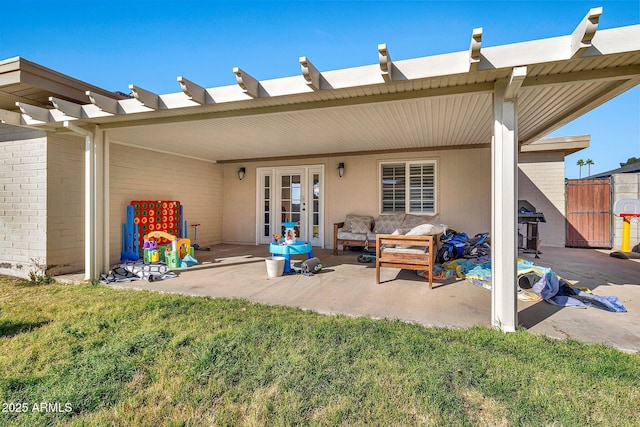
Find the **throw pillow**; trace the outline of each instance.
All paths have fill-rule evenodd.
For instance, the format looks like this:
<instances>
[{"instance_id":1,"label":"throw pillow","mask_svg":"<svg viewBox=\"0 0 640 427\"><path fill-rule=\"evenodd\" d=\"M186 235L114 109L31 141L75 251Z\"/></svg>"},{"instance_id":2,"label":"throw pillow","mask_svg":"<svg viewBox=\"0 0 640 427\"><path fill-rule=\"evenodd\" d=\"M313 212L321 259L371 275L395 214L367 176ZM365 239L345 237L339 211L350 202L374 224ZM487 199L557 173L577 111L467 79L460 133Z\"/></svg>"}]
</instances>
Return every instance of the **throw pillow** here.
<instances>
[{"instance_id":1,"label":"throw pillow","mask_svg":"<svg viewBox=\"0 0 640 427\"><path fill-rule=\"evenodd\" d=\"M405 235L410 236L420 236L433 235L440 234L444 232L444 227L441 225L437 225L426 223L427 224L422 224L415 227L408 231Z\"/></svg>"}]
</instances>

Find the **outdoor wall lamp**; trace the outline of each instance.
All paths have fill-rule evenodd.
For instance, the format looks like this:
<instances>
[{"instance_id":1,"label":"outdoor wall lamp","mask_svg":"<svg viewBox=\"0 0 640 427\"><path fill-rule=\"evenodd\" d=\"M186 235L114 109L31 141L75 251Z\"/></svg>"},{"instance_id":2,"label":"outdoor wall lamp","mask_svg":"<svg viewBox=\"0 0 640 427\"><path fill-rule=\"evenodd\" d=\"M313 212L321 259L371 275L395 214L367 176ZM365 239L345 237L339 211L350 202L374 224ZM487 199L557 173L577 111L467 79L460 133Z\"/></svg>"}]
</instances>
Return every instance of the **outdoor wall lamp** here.
<instances>
[{"instance_id":1,"label":"outdoor wall lamp","mask_svg":"<svg viewBox=\"0 0 640 427\"><path fill-rule=\"evenodd\" d=\"M337 167L338 175L339 177L343 177L345 170L345 164L341 162L341 163L338 164L338 169Z\"/></svg>"},{"instance_id":2,"label":"outdoor wall lamp","mask_svg":"<svg viewBox=\"0 0 640 427\"><path fill-rule=\"evenodd\" d=\"M240 167L242 168L239 168L237 173L238 175L239 180L242 180L244 178L246 171L245 167Z\"/></svg>"}]
</instances>

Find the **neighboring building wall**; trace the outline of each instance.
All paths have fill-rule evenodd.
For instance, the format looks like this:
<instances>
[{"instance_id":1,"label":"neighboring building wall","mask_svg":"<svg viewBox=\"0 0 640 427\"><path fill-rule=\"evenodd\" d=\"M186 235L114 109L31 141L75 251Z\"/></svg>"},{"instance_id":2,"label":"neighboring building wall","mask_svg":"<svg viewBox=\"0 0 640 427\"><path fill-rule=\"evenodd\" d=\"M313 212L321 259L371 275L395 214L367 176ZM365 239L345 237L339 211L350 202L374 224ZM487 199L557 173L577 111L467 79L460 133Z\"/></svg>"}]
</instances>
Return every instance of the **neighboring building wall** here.
<instances>
[{"instance_id":1,"label":"neighboring building wall","mask_svg":"<svg viewBox=\"0 0 640 427\"><path fill-rule=\"evenodd\" d=\"M491 160L489 147L476 149L443 150L403 153L377 154L365 154L349 156L323 157L281 161L230 163L224 165L225 184L223 222L223 242L232 243L256 244L256 168L297 165L312 165L323 164L325 168L325 204L324 237L325 247L333 247L333 223L343 221L347 213L357 213L377 216L379 212L379 197L378 170L380 161L433 160L438 161L437 178L439 220L454 229L472 234L490 231L491 223ZM345 175L339 179L336 169L339 162L345 162ZM241 182L237 177L237 169L245 166L247 174Z\"/></svg>"},{"instance_id":2,"label":"neighboring building wall","mask_svg":"<svg viewBox=\"0 0 640 427\"><path fill-rule=\"evenodd\" d=\"M197 233L197 242L201 245L220 243L222 238L223 169L221 165L178 156L130 147L111 141L110 148L110 246L110 257L112 265L119 262L121 249L121 224L126 222L126 207L132 200L178 200L184 207L185 218L189 224L200 223ZM193 238L193 228L189 227L189 237Z\"/></svg>"},{"instance_id":3,"label":"neighboring building wall","mask_svg":"<svg viewBox=\"0 0 640 427\"><path fill-rule=\"evenodd\" d=\"M616 174L612 176L613 180L613 204L616 200L623 199L640 199L640 174L636 173L627 173L623 174ZM622 245L622 228L623 218L613 215L614 227L614 250L620 250ZM631 222L631 248L640 243L640 224Z\"/></svg>"},{"instance_id":4,"label":"neighboring building wall","mask_svg":"<svg viewBox=\"0 0 640 427\"><path fill-rule=\"evenodd\" d=\"M0 126L0 273L24 277L28 277L29 272L38 268L33 263L44 265L48 264L46 248L47 226L46 217L47 199L46 186L47 148L46 135L42 132L10 126Z\"/></svg>"},{"instance_id":5,"label":"neighboring building wall","mask_svg":"<svg viewBox=\"0 0 640 427\"><path fill-rule=\"evenodd\" d=\"M84 142L84 138L73 135L49 134L47 148L48 153L47 162L48 177L47 182L47 261L53 274L61 274L80 271L84 271Z\"/></svg>"},{"instance_id":6,"label":"neighboring building wall","mask_svg":"<svg viewBox=\"0 0 640 427\"><path fill-rule=\"evenodd\" d=\"M565 213L564 152L534 152L532 153L520 153L519 158L518 185L519 191L518 199L528 201L545 215L546 223L539 223L539 232L542 246L564 247L565 243L566 211ZM519 232L526 236L526 225L519 226Z\"/></svg>"}]
</instances>

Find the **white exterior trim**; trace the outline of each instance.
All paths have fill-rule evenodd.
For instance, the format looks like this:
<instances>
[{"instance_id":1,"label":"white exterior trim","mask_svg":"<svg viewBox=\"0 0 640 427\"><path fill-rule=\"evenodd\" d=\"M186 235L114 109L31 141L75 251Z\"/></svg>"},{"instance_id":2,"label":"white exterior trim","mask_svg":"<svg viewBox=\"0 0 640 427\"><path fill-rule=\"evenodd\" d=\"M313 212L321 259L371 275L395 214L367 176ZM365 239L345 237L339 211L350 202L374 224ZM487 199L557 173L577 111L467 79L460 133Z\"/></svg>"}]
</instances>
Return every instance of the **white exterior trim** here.
<instances>
[{"instance_id":1,"label":"white exterior trim","mask_svg":"<svg viewBox=\"0 0 640 427\"><path fill-rule=\"evenodd\" d=\"M507 333L515 331L517 324L517 296L516 292L517 280L517 165L518 141L516 101L504 99L508 84L507 80L500 80L495 84L494 103L494 124L492 146L492 213L491 217L492 263L492 325Z\"/></svg>"}]
</instances>

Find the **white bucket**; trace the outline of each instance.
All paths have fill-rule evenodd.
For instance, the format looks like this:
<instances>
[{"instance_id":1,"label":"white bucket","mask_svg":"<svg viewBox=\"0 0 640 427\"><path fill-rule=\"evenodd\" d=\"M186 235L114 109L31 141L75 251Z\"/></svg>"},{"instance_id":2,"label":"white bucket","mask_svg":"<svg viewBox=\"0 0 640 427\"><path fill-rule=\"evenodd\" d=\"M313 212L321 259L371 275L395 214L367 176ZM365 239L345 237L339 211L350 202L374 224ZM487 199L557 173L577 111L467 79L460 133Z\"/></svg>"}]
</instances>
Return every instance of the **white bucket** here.
<instances>
[{"instance_id":1,"label":"white bucket","mask_svg":"<svg viewBox=\"0 0 640 427\"><path fill-rule=\"evenodd\" d=\"M276 256L270 257L265 258L267 273L269 277L278 277L283 275L284 269L285 258L280 256Z\"/></svg>"}]
</instances>

